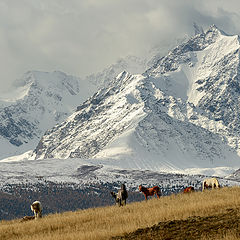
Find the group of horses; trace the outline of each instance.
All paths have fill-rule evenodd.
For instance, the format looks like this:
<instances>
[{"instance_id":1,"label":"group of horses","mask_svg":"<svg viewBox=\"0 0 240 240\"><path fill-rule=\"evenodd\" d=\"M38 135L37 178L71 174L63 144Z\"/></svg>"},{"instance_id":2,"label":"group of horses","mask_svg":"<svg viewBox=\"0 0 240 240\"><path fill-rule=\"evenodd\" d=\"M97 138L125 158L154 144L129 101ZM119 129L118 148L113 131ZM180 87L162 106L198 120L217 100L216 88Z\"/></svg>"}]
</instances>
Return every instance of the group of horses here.
<instances>
[{"instance_id":1,"label":"group of horses","mask_svg":"<svg viewBox=\"0 0 240 240\"><path fill-rule=\"evenodd\" d=\"M115 202L119 205L117 206L122 206L126 205L126 201L128 197L128 193L127 192L126 187L123 183L121 186L121 190L120 188L117 193L111 192L111 194L115 200ZM147 188L141 185L139 187L139 191L143 193L145 198L145 200L147 200L149 196L153 196L156 195L158 199L162 195L161 190L159 186L155 186L151 188ZM220 188L220 186L218 180L215 178L206 178L208 179L204 179L202 183L202 191L209 189ZM190 186L188 187L186 187L183 191L183 193L191 193L195 191L194 187Z\"/></svg>"},{"instance_id":2,"label":"group of horses","mask_svg":"<svg viewBox=\"0 0 240 240\"><path fill-rule=\"evenodd\" d=\"M220 188L220 186L219 181L215 178L207 178L209 179L204 179L202 183L202 191L206 190L207 189L211 189ZM183 191L183 193L188 193L196 191L194 189L194 187L190 186L191 187L186 187Z\"/></svg>"},{"instance_id":3,"label":"group of horses","mask_svg":"<svg viewBox=\"0 0 240 240\"><path fill-rule=\"evenodd\" d=\"M121 189L119 189L117 193L113 192L111 192L112 197L115 199L116 204L118 204L118 206L122 206L126 205L126 203L128 196L128 192L127 192L125 184L121 184ZM26 221L36 219L38 219L42 217L42 204L38 201L36 201L31 204L31 209L34 213L34 216L27 216L23 217L21 221ZM145 200L147 200L149 196L153 196L156 195L158 199L162 195L161 190L159 186L155 186L151 188L147 188L141 185L139 185L139 191L143 193L145 198ZM204 179L202 183L202 191L203 191L210 188L212 189L221 187L220 186L218 180L215 178L207 178L209 179ZM191 186L187 187L183 190L183 193L190 193L195 191L194 187Z\"/></svg>"}]
</instances>

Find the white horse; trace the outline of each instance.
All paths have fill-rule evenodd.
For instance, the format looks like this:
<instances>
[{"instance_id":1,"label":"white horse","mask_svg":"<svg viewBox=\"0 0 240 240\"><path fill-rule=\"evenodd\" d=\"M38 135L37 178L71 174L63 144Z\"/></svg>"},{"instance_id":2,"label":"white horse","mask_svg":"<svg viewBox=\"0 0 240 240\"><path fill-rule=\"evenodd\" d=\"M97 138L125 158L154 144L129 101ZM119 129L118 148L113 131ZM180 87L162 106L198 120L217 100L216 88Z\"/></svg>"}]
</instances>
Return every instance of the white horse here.
<instances>
[{"instance_id":1,"label":"white horse","mask_svg":"<svg viewBox=\"0 0 240 240\"><path fill-rule=\"evenodd\" d=\"M38 201L34 201L36 202L33 202L31 206L31 210L34 212L35 220L39 218L42 218L42 209L43 211L42 204Z\"/></svg>"},{"instance_id":2,"label":"white horse","mask_svg":"<svg viewBox=\"0 0 240 240\"><path fill-rule=\"evenodd\" d=\"M205 179L202 184L202 191L209 188L215 189L213 188L219 188L220 186L218 180L215 178L207 178L209 179Z\"/></svg>"}]
</instances>

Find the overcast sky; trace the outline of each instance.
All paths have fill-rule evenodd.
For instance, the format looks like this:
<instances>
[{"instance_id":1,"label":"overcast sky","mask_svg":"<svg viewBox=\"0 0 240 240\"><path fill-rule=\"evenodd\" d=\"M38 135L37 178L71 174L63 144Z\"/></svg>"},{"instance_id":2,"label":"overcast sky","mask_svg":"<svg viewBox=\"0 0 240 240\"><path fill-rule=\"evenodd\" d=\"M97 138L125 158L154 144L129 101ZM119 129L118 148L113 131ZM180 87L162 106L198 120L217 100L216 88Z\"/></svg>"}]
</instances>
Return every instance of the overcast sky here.
<instances>
[{"instance_id":1,"label":"overcast sky","mask_svg":"<svg viewBox=\"0 0 240 240\"><path fill-rule=\"evenodd\" d=\"M49 71L60 70L72 75L81 76L98 71L114 62L119 58L128 55L144 55L148 49L156 45L165 46L176 38L180 38L186 35L192 35L194 21L205 29L210 25L215 24L221 29L230 34L240 34L240 0L234 0L117 0L0 0L0 80L1 86L0 91L6 90L14 79L21 77L24 72L31 70Z\"/></svg>"}]
</instances>

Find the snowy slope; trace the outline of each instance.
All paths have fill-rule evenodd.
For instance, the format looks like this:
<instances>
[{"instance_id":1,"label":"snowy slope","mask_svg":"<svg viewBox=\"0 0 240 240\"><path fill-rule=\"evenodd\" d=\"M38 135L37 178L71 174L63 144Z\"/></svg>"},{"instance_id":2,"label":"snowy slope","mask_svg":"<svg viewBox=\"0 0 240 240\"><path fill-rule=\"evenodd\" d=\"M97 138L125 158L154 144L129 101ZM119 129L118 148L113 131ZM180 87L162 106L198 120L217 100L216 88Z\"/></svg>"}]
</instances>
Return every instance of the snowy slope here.
<instances>
[{"instance_id":1,"label":"snowy slope","mask_svg":"<svg viewBox=\"0 0 240 240\"><path fill-rule=\"evenodd\" d=\"M120 59L115 63L107 67L100 72L80 78L74 77L58 71L51 73L36 71L31 71L23 75L21 79L16 80L12 89L6 94L2 93L0 97L0 112L2 112L2 119L7 122L0 126L0 143L2 147L0 151L0 160L7 157L22 153L25 151L35 148L40 138L47 129L51 128L57 123L62 121L74 111L77 106L100 88L108 85L118 74L124 70L128 70L132 73L144 72L154 61L153 57L159 53L158 47L150 52L144 60L134 56L129 56ZM27 123L24 129L19 125L19 115L18 117L19 108L23 109L22 113L25 112L28 116ZM18 141L19 135L24 135L24 132L38 136L23 137L24 141L20 140ZM15 131L10 131L7 126L14 126L8 122L14 123ZM45 109L44 114L39 114L42 110L37 110L37 108ZM5 115L4 111L10 111L11 116L9 119L9 114ZM53 113L55 117L49 116L46 112ZM36 106L32 107L36 101ZM39 90L34 89L36 86ZM22 133L16 134L17 131ZM60 109L55 109L56 106Z\"/></svg>"},{"instance_id":2,"label":"snowy slope","mask_svg":"<svg viewBox=\"0 0 240 240\"><path fill-rule=\"evenodd\" d=\"M147 71L146 75L158 79L163 79L168 94L184 100L189 103L192 107L187 110L187 116L191 122L221 136L223 140L240 154L239 147L239 127L240 122L238 118L239 114L239 108L240 100L239 96L240 92L239 79L239 36L229 36L220 31L213 25L205 34L201 34L191 39L187 43L177 47L166 56L159 61L157 65Z\"/></svg>"},{"instance_id":3,"label":"snowy slope","mask_svg":"<svg viewBox=\"0 0 240 240\"><path fill-rule=\"evenodd\" d=\"M145 72L153 63L154 61L154 54L157 54L157 49L155 49L154 52L148 54L150 55L144 59L134 56L128 56L124 58L119 59L117 62L107 67L101 71L97 73L92 74L85 77L85 81L91 82L99 87L99 88L104 87L108 87L109 83L119 74L124 71L126 71L132 74L136 74Z\"/></svg>"},{"instance_id":4,"label":"snowy slope","mask_svg":"<svg viewBox=\"0 0 240 240\"><path fill-rule=\"evenodd\" d=\"M161 56L163 56L166 51L166 47L155 46L145 53L143 57L139 57L130 55L119 59L114 63L99 72L95 73L89 75L84 78L86 82L90 82L96 85L100 88L108 87L109 83L111 83L114 78L118 76L121 72L125 71L130 73L131 74L140 74L144 72L155 64ZM177 39L176 38L176 42L181 41L183 40ZM170 46L168 46L169 50Z\"/></svg>"},{"instance_id":5,"label":"snowy slope","mask_svg":"<svg viewBox=\"0 0 240 240\"><path fill-rule=\"evenodd\" d=\"M26 189L26 187L35 191L38 189L39 184L50 185L53 183L64 184L71 184L75 188L84 188L84 186L91 186L91 188L95 189L99 188L99 184L104 184L115 183L115 186L122 182L126 183L127 187L135 190L140 184L155 185L160 185L162 189L170 188L174 186L186 186L193 185L197 189L201 187L202 180L207 177L203 175L184 175L181 173L156 172L148 170L138 170L115 168L104 164L94 164L95 160L91 159L86 160L73 158L71 159L49 159L13 162L0 162L0 189L7 193L16 183ZM220 179L219 180L222 186L227 185L227 186L240 185L239 182L229 180L222 177L221 169L219 168L214 170L208 169L212 176L214 172ZM228 172L225 169L225 174Z\"/></svg>"},{"instance_id":6,"label":"snowy slope","mask_svg":"<svg viewBox=\"0 0 240 240\"><path fill-rule=\"evenodd\" d=\"M237 128L240 121L235 117L238 110L229 106L228 102L238 105L239 93L236 87L238 83L239 53L239 42L237 36L229 36L219 30L215 26L211 26L206 32L198 34L169 52L165 57L161 58L148 70L142 75L132 75L123 71L117 78L112 80L109 86L102 89L77 108L79 109L65 121L46 132L39 143L32 158L40 159L49 158L94 158L97 162L125 168L164 170L195 168L232 167L237 168L240 162L238 145L235 140L239 138ZM234 133L232 127L234 122Z\"/></svg>"},{"instance_id":7,"label":"snowy slope","mask_svg":"<svg viewBox=\"0 0 240 240\"><path fill-rule=\"evenodd\" d=\"M131 74L123 70L115 79L114 75L125 65L120 63L118 71L115 65L111 73L111 67L97 77L93 75L89 79L96 84L97 78L103 87L82 104L78 105L77 110L65 120L47 131L42 137L33 153L29 152L22 158L38 159L57 158L61 159L78 158L87 160L91 158L94 164L102 164L125 169L151 169L155 171L180 171L184 170L198 173L203 171L210 172L212 168L218 171L229 172L229 170L238 168L240 163L238 142L239 132L238 108L239 104L239 41L238 36L229 36L212 25L207 31L198 34L173 49L165 56L154 60L154 65L143 74ZM139 69L143 69L144 64L139 64ZM133 62L137 62L136 58Z\"/></svg>"},{"instance_id":8,"label":"snowy slope","mask_svg":"<svg viewBox=\"0 0 240 240\"><path fill-rule=\"evenodd\" d=\"M137 98L140 98L139 91L135 88L135 84L139 83L140 85L144 77L141 75L131 75L126 72L122 72L116 79L110 88L104 88L100 90L88 100L78 107L76 112L70 116L67 120L48 131L43 137L37 147L37 158L50 158L56 155L60 158L77 157L87 157L92 156L98 152L102 148L117 134L122 133L123 131L136 125L137 119L141 119L145 114L143 111L143 103L138 102ZM127 88L121 89L121 86L127 84Z\"/></svg>"},{"instance_id":9,"label":"snowy slope","mask_svg":"<svg viewBox=\"0 0 240 240\"><path fill-rule=\"evenodd\" d=\"M78 105L97 89L89 83L85 83L78 78L57 71L49 73L45 72L32 71L24 74L22 78L17 80L14 84L14 91L7 95L1 95L0 102L0 144L1 146L0 159L10 156L13 156L34 148L41 137L47 129L52 127L62 121L74 111Z\"/></svg>"}]
</instances>

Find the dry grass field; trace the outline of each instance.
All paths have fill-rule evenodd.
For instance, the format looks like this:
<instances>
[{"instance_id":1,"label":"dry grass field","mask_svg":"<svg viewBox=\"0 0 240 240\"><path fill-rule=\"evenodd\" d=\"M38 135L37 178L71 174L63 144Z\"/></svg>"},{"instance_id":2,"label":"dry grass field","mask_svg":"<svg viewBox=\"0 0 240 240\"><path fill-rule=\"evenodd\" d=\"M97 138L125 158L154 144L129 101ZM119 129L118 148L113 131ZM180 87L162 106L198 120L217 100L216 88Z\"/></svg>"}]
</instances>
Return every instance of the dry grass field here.
<instances>
[{"instance_id":1,"label":"dry grass field","mask_svg":"<svg viewBox=\"0 0 240 240\"><path fill-rule=\"evenodd\" d=\"M227 239L229 240L240 239L239 223L240 223L240 187L233 187L214 190L208 190L204 192L197 192L189 194L180 194L163 197L159 199L154 198L148 201L138 202L129 204L125 207L112 206L99 208L95 208L73 212L67 212L60 214L56 214L48 215L37 221L21 222L18 220L0 222L0 240L12 240L16 239L29 240L74 240L85 239L89 240L114 239L200 239L204 240L211 239Z\"/></svg>"}]
</instances>

